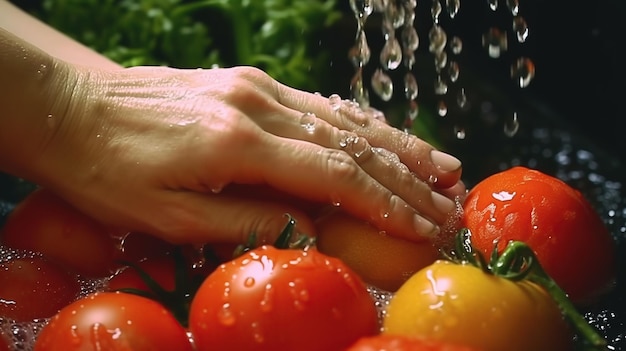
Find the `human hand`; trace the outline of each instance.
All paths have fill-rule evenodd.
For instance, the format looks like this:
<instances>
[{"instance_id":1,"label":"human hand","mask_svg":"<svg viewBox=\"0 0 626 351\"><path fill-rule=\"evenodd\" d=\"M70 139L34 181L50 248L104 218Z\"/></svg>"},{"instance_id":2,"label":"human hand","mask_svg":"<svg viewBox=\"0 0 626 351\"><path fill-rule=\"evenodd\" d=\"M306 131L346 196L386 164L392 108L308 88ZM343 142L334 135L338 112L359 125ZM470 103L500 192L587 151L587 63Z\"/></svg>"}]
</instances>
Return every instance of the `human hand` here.
<instances>
[{"instance_id":1,"label":"human hand","mask_svg":"<svg viewBox=\"0 0 626 351\"><path fill-rule=\"evenodd\" d=\"M334 204L394 235L417 241L435 235L455 205L451 198L466 191L460 180L461 163L415 137L389 126L345 102L333 106L327 98L281 85L258 69L243 67L229 69L181 70L163 67L137 67L109 71L78 68L67 76L68 83L75 86L68 106L61 106L49 121L54 135L36 162L41 185L50 187L92 216L115 226L152 233L173 242L242 242L252 231L265 240L273 240L285 223L284 213L289 212L297 219L302 232L313 232L313 227L305 212L293 201L276 201L276 196L302 199L302 203ZM258 190L268 197L259 200Z\"/></svg>"}]
</instances>

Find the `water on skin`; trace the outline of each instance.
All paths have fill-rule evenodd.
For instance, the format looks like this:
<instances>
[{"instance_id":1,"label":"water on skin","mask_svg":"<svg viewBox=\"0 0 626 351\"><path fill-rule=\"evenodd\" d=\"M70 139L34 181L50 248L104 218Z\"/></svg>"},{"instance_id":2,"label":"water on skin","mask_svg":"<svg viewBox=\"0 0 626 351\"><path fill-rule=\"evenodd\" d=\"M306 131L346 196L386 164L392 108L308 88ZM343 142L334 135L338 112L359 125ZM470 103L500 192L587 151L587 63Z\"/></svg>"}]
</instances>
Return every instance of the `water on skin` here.
<instances>
[{"instance_id":1,"label":"water on skin","mask_svg":"<svg viewBox=\"0 0 626 351\"><path fill-rule=\"evenodd\" d=\"M300 121L300 125L306 130L308 134L313 134L315 131L317 118L315 114L310 112L306 112L301 116Z\"/></svg>"}]
</instances>

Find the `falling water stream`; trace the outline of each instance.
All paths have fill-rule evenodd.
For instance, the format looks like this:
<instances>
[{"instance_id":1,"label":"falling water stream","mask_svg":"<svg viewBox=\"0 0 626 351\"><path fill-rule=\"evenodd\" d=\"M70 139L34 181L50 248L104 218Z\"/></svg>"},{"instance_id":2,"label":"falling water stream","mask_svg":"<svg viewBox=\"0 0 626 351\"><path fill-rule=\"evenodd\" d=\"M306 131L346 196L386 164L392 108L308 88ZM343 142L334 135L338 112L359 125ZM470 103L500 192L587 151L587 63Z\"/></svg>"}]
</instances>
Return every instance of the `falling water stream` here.
<instances>
[{"instance_id":1,"label":"falling water stream","mask_svg":"<svg viewBox=\"0 0 626 351\"><path fill-rule=\"evenodd\" d=\"M419 114L419 84L432 88L437 98L435 109L440 117L448 116L450 102L456 103L459 111L463 111L468 101L466 87L460 86L458 80L462 68L457 58L463 53L463 40L457 36L451 36L441 23L441 16L448 16L450 20L454 20L461 10L461 0L435 0L419 2L420 9L430 6L430 28L425 39L433 64L433 68L436 74L433 82L420 82L415 67L416 53L421 41L416 22L417 0L350 0L350 5L357 23L355 41L347 54L354 67L355 72L350 84L352 99L364 107L370 106L370 92L364 72L364 68L370 61L372 54L367 37L378 33L366 33L365 24L372 15L381 16L381 34L385 42L379 54L378 67L371 76L369 87L383 101L389 101L393 97L396 85L389 74L393 71L402 70L403 80L399 82L407 104L403 127L408 132L412 131L413 123ZM499 59L502 53L508 50L510 37L517 45L523 45L529 36L529 27L521 14L519 1L509 0L501 6L498 1L490 0L485 5L493 12L499 11L504 5L510 17L510 28L491 27L482 35L481 42L488 56L493 59ZM521 88L526 88L535 76L535 65L529 57L520 57L511 62L510 71L512 83ZM504 134L513 137L518 129L518 113L514 112L511 116L504 118ZM465 126L457 123L454 127L454 133L458 139L465 139ZM446 98L453 94L451 99Z\"/></svg>"}]
</instances>

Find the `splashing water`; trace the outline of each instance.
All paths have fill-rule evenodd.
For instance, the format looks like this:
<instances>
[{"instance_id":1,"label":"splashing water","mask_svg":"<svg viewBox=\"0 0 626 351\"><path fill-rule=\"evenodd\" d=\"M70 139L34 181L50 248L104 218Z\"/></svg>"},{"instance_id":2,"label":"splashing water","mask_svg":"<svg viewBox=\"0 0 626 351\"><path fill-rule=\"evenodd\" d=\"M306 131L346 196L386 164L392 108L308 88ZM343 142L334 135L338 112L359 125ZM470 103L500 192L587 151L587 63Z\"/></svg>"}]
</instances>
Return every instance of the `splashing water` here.
<instances>
[{"instance_id":1,"label":"splashing water","mask_svg":"<svg viewBox=\"0 0 626 351\"><path fill-rule=\"evenodd\" d=\"M354 45L349 52L349 57L355 68L355 73L351 82L352 99L364 107L368 107L370 103L369 87L364 83L363 68L368 64L371 53L364 27L367 20L375 14L381 17L381 26L384 42L379 55L380 60L378 69L374 70L370 86L376 96L384 102L390 101L395 93L391 72L399 69L402 62L405 70L403 77L404 98L407 102L407 112L401 126L408 132L413 132L412 127L418 111L418 77L413 69L416 60L415 54L420 45L420 34L415 23L417 7L417 0L382 0L360 1L351 0L350 4L357 21L357 31ZM468 99L465 87L461 86L460 75L462 68L459 60L463 50L463 41L456 35L450 36L442 18L445 14L453 22L462 11L460 0L433 0L428 8L432 25L427 33L428 51L432 56L436 76L433 85L433 91L439 98L434 107L439 116L445 117L453 113L448 108L447 95L454 90L456 98L455 114L467 113ZM480 39L487 56L493 59L502 59L509 50L509 37L518 45L524 44L529 36L529 27L521 13L520 0L506 0L504 4L511 19L509 28L489 27ZM519 57L511 62L511 79L518 88L526 88L532 81L535 74L533 61L526 57ZM501 6L497 0L488 0L487 5L491 12L496 12ZM516 128L507 128L506 136L514 136ZM465 134L458 132L456 126L454 132L458 139L463 139Z\"/></svg>"}]
</instances>

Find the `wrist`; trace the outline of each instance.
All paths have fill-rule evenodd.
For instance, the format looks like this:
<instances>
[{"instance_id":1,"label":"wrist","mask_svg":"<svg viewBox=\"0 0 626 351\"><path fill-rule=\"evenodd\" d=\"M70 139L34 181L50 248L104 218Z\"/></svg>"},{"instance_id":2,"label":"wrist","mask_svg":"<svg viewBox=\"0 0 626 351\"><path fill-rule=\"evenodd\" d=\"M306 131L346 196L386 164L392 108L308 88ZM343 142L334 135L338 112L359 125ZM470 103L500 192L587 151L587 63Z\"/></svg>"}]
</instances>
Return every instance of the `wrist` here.
<instances>
[{"instance_id":1,"label":"wrist","mask_svg":"<svg viewBox=\"0 0 626 351\"><path fill-rule=\"evenodd\" d=\"M71 125L78 119L76 101L80 101L81 82L88 79L87 73L82 73L80 69L64 61L56 59L8 32L0 29L0 76L4 77L0 89L0 170L39 183L46 182L48 177L54 177L53 172L63 170L59 167L49 168L63 156L56 149L65 143L71 143L71 140L64 140L72 129Z\"/></svg>"}]
</instances>

